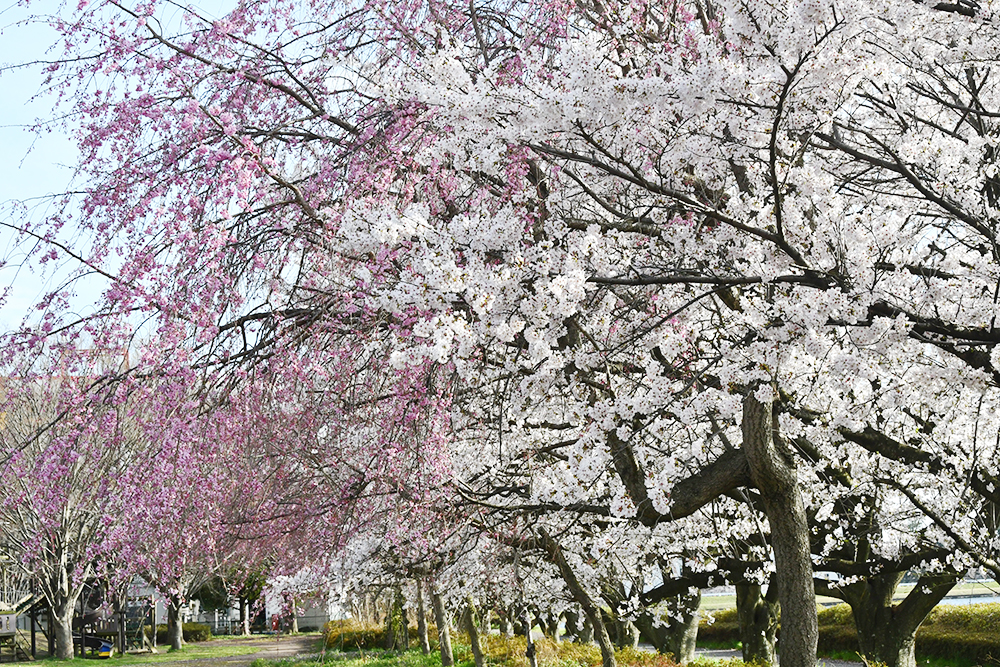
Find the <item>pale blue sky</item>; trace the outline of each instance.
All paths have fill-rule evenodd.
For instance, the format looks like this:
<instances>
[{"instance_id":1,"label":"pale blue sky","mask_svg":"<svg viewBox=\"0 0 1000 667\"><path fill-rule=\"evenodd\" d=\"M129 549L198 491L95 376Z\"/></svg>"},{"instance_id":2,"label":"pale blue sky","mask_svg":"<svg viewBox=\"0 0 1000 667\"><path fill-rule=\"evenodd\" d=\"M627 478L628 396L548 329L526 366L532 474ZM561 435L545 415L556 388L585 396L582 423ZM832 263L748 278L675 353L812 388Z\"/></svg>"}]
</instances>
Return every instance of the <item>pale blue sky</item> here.
<instances>
[{"instance_id":1,"label":"pale blue sky","mask_svg":"<svg viewBox=\"0 0 1000 667\"><path fill-rule=\"evenodd\" d=\"M30 216L37 221L49 210L47 196L67 191L70 184L77 153L72 139L59 131L37 137L30 129L37 119L50 118L54 99L45 95L39 96L44 76L40 66L15 67L19 64L55 59L61 51L54 46L58 39L56 31L49 27L47 17L61 13L64 3L59 0L30 0L30 7L23 7L14 0L0 0L0 107L0 220L10 222L10 201L23 201L31 208ZM19 250L12 247L10 230L0 230L0 257L6 264L0 268L0 290L10 287L10 292L0 311L0 332L16 326L39 298L66 277L66 271L49 271L44 274L19 266ZM96 281L78 283L74 305L78 312L87 312L89 304L97 298L103 285ZM233 0L203 0L195 5L203 15L221 16L233 6ZM167 26L176 25L182 11L173 5L160 19ZM75 0L70 0L71 8L75 8Z\"/></svg>"},{"instance_id":2,"label":"pale blue sky","mask_svg":"<svg viewBox=\"0 0 1000 667\"><path fill-rule=\"evenodd\" d=\"M52 0L37 0L29 9L12 3L0 5L0 63L5 69L0 75L0 213L6 221L10 220L8 202L18 200L34 207L33 217L44 213L45 196L67 190L76 154L72 141L64 135L54 134L38 137L27 129L39 118L49 117L51 110L51 100L44 97L32 101L41 88L43 75L37 66L13 69L8 66L51 58L47 52L57 38L55 31L34 17L58 12L59 3ZM31 305L58 280L58 276L44 276L23 268L17 268L18 254L11 246L11 234L5 230L0 233L0 250L8 265L0 270L0 287L12 287L7 301L0 310L0 331L17 324Z\"/></svg>"}]
</instances>

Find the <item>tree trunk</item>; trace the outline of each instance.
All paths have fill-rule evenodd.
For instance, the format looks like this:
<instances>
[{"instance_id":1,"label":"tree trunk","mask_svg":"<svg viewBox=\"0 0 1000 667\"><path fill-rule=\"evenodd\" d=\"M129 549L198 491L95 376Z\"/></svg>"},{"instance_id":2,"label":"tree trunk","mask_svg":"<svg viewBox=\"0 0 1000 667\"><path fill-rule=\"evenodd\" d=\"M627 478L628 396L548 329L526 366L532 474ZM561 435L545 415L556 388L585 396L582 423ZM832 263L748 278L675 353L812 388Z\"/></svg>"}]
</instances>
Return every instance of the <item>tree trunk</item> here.
<instances>
[{"instance_id":1,"label":"tree trunk","mask_svg":"<svg viewBox=\"0 0 1000 667\"><path fill-rule=\"evenodd\" d=\"M442 667L452 667L454 663L447 616L442 597L439 591L433 590L431 596L435 620L438 630L439 643L442 663Z\"/></svg>"},{"instance_id":2,"label":"tree trunk","mask_svg":"<svg viewBox=\"0 0 1000 667\"><path fill-rule=\"evenodd\" d=\"M58 660L71 660L74 656L74 648L72 628L72 623L74 612L75 600L61 599L52 605L53 634L55 641L55 654Z\"/></svg>"},{"instance_id":3,"label":"tree trunk","mask_svg":"<svg viewBox=\"0 0 1000 667\"><path fill-rule=\"evenodd\" d=\"M815 595L807 519L798 485L794 456L777 435L777 417L773 411L772 400L762 404L752 392L743 401L743 447L748 461L753 482L760 492L769 523L782 615L782 623L779 650L783 667L815 667L818 630Z\"/></svg>"},{"instance_id":4,"label":"tree trunk","mask_svg":"<svg viewBox=\"0 0 1000 667\"><path fill-rule=\"evenodd\" d=\"M843 588L842 595L851 607L858 634L860 654L869 661L883 663L890 667L916 667L915 652L915 632L931 610L939 603L956 582L956 576L922 576L912 590L902 602L893 604L893 595L904 573L890 573L872 576Z\"/></svg>"},{"instance_id":5,"label":"tree trunk","mask_svg":"<svg viewBox=\"0 0 1000 667\"><path fill-rule=\"evenodd\" d=\"M565 633L567 637L572 636L574 641L579 642L582 628L580 614L575 611L568 610L564 613L565 623Z\"/></svg>"},{"instance_id":6,"label":"tree trunk","mask_svg":"<svg viewBox=\"0 0 1000 667\"><path fill-rule=\"evenodd\" d=\"M560 628L561 614L549 614L548 619L549 636L556 642L560 642Z\"/></svg>"},{"instance_id":7,"label":"tree trunk","mask_svg":"<svg viewBox=\"0 0 1000 667\"><path fill-rule=\"evenodd\" d=\"M180 596L170 596L168 600L167 609L167 638L171 650L181 650L183 646L183 630L180 611Z\"/></svg>"},{"instance_id":8,"label":"tree trunk","mask_svg":"<svg viewBox=\"0 0 1000 667\"><path fill-rule=\"evenodd\" d=\"M476 667L485 667L485 661L480 641L479 626L479 621L472 596L467 596L466 629L468 633Z\"/></svg>"},{"instance_id":9,"label":"tree trunk","mask_svg":"<svg viewBox=\"0 0 1000 667\"><path fill-rule=\"evenodd\" d=\"M525 633L524 622L527 616L515 612L512 606L508 617L511 623L511 629L513 633L513 636L524 635Z\"/></svg>"},{"instance_id":10,"label":"tree trunk","mask_svg":"<svg viewBox=\"0 0 1000 667\"><path fill-rule=\"evenodd\" d=\"M533 625L531 619L531 615L529 609L525 608L521 616L524 633L526 640L526 651L525 655L529 667L538 667L536 651L534 643L531 634Z\"/></svg>"},{"instance_id":11,"label":"tree trunk","mask_svg":"<svg viewBox=\"0 0 1000 667\"><path fill-rule=\"evenodd\" d=\"M679 664L685 664L693 660L695 653L701 597L701 590L695 593L675 596L668 600L668 623L658 623L653 614L649 612L642 614L636 619L635 624L641 635L661 653L671 653Z\"/></svg>"},{"instance_id":12,"label":"tree trunk","mask_svg":"<svg viewBox=\"0 0 1000 667\"><path fill-rule=\"evenodd\" d=\"M602 667L616 667L614 649L601 616L601 610L595 603L589 594L579 581L566 559L559 544L541 527L538 531L544 548L550 559L557 567L576 603L580 605L591 623L602 653ZM528 631L530 636L530 627Z\"/></svg>"},{"instance_id":13,"label":"tree trunk","mask_svg":"<svg viewBox=\"0 0 1000 667\"><path fill-rule=\"evenodd\" d=\"M418 632L421 650L424 655L429 655L431 651L426 620L426 614L424 598L423 583L422 579L417 579L416 583L417 609L417 618Z\"/></svg>"},{"instance_id":14,"label":"tree trunk","mask_svg":"<svg viewBox=\"0 0 1000 667\"><path fill-rule=\"evenodd\" d=\"M585 614L581 631L578 639L579 643L586 644L592 643L594 640L594 627L593 622L589 616Z\"/></svg>"},{"instance_id":15,"label":"tree trunk","mask_svg":"<svg viewBox=\"0 0 1000 667\"><path fill-rule=\"evenodd\" d=\"M499 628L501 634L509 638L514 636L514 628L507 612L504 611L498 614Z\"/></svg>"},{"instance_id":16,"label":"tree trunk","mask_svg":"<svg viewBox=\"0 0 1000 667\"><path fill-rule=\"evenodd\" d=\"M761 585L745 583L736 583L736 602L742 648L743 661L748 664L753 662L770 665L775 664L775 643L780 605L777 600L777 588L774 582L770 585L766 596L761 596Z\"/></svg>"},{"instance_id":17,"label":"tree trunk","mask_svg":"<svg viewBox=\"0 0 1000 667\"><path fill-rule=\"evenodd\" d=\"M239 602L240 620L239 618L240 626L240 631L242 635L247 636L251 635L250 625L249 602L247 598L240 598Z\"/></svg>"},{"instance_id":18,"label":"tree trunk","mask_svg":"<svg viewBox=\"0 0 1000 667\"><path fill-rule=\"evenodd\" d=\"M625 648L636 649L638 646L640 634L638 629L633 622L627 619L623 620L616 617L615 622L617 638L616 645L620 648Z\"/></svg>"},{"instance_id":19,"label":"tree trunk","mask_svg":"<svg viewBox=\"0 0 1000 667\"><path fill-rule=\"evenodd\" d=\"M405 651L408 647L408 630L404 607L404 601L401 586L396 586L391 593L390 606L386 615L386 621L384 639L384 647L388 650Z\"/></svg>"},{"instance_id":20,"label":"tree trunk","mask_svg":"<svg viewBox=\"0 0 1000 667\"><path fill-rule=\"evenodd\" d=\"M670 625L669 642L670 651L679 663L684 664L694 660L699 620L699 610L701 602L701 591L699 590L694 593L680 596L670 602L671 621Z\"/></svg>"}]
</instances>

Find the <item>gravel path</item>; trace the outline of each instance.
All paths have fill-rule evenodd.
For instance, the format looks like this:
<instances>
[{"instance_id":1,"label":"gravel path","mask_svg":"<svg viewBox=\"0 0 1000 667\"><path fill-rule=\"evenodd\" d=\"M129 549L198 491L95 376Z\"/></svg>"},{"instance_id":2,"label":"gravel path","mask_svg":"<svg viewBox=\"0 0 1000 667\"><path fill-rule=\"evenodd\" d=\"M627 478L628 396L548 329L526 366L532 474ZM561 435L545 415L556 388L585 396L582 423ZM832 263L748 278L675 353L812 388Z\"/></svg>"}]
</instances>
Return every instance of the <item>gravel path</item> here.
<instances>
[{"instance_id":1,"label":"gravel path","mask_svg":"<svg viewBox=\"0 0 1000 667\"><path fill-rule=\"evenodd\" d=\"M696 655L712 659L725 659L742 658L742 653L738 650L728 650L724 649L720 650L712 649L696 649ZM861 662L856 662L830 659L820 657L816 664L821 667L863 667ZM778 662L780 665L780 657L779 655Z\"/></svg>"}]
</instances>

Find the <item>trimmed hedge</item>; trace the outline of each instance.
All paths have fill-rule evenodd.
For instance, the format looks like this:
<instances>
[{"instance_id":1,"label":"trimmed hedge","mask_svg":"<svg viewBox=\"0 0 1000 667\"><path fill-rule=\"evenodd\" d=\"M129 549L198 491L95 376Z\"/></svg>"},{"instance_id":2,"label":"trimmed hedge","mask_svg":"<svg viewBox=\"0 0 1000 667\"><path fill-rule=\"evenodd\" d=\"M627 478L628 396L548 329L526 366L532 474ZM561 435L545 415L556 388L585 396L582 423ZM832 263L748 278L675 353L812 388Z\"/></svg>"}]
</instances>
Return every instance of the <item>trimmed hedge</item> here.
<instances>
[{"instance_id":1,"label":"trimmed hedge","mask_svg":"<svg viewBox=\"0 0 1000 667\"><path fill-rule=\"evenodd\" d=\"M384 626L363 624L353 620L340 620L328 621L322 628L326 648L349 651L354 650L380 650L384 648ZM415 645L419 646L419 639L417 629L410 625L408 632L411 646ZM437 641L437 631L435 626L428 624L428 636L432 643Z\"/></svg>"},{"instance_id":2,"label":"trimmed hedge","mask_svg":"<svg viewBox=\"0 0 1000 667\"><path fill-rule=\"evenodd\" d=\"M336 620L325 623L322 630L325 641L324 646L329 649L335 649L348 651L353 650L376 650L382 647L383 642L384 628L379 626L362 624L352 620Z\"/></svg>"},{"instance_id":3,"label":"trimmed hedge","mask_svg":"<svg viewBox=\"0 0 1000 667\"><path fill-rule=\"evenodd\" d=\"M736 609L728 609L711 613L712 623L703 616L700 621L697 638L698 643L702 643L720 646L734 645L740 641L739 623Z\"/></svg>"},{"instance_id":4,"label":"trimmed hedge","mask_svg":"<svg viewBox=\"0 0 1000 667\"><path fill-rule=\"evenodd\" d=\"M984 665L1000 665L1000 603L959 606L942 605L932 611L916 633L916 658L961 658ZM822 656L844 651L854 653L859 650L858 637L850 607L844 603L818 611L819 631L818 651ZM698 641L710 644L734 644L740 641L738 621L735 608L713 614L716 622L710 624L705 620L700 621Z\"/></svg>"},{"instance_id":5,"label":"trimmed hedge","mask_svg":"<svg viewBox=\"0 0 1000 667\"><path fill-rule=\"evenodd\" d=\"M960 657L986 665L1000 665L1000 634L996 633L1000 625L1000 603L956 606L939 606L934 609L917 632L916 639L916 649L918 656L923 655L945 658Z\"/></svg>"},{"instance_id":6,"label":"trimmed hedge","mask_svg":"<svg viewBox=\"0 0 1000 667\"><path fill-rule=\"evenodd\" d=\"M211 628L208 624L194 623L183 623L182 628L182 636L184 642L193 643L206 641L212 638ZM166 624L158 624L156 627L156 644L161 646L169 643ZM146 625L145 630L146 637L151 639L152 633L151 626Z\"/></svg>"}]
</instances>

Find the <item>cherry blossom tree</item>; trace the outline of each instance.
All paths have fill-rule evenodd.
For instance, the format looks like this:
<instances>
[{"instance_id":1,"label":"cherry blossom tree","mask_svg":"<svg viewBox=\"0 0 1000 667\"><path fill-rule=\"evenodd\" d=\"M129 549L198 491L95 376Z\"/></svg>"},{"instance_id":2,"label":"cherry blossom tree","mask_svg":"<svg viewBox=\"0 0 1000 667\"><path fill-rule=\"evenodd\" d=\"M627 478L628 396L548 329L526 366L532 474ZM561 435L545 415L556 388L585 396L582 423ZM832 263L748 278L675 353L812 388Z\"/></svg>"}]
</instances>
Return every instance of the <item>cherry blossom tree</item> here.
<instances>
[{"instance_id":1,"label":"cherry blossom tree","mask_svg":"<svg viewBox=\"0 0 1000 667\"><path fill-rule=\"evenodd\" d=\"M47 240L111 282L97 316L57 326L111 336L126 313L156 330L164 363L192 365L222 397L271 374L283 377L277 407L311 395L309 438L342 446L306 448L277 439L282 467L307 499L323 477L330 509L342 506L335 489L391 491L416 506L399 485L427 437L392 439L377 431L418 405L434 407L437 476L454 475L467 498L502 512L556 515L534 539L558 566L566 540L547 542L573 514L597 515L619 530L669 530L681 520L711 521L711 504L739 505L718 535L741 539L763 512L782 610L782 663L795 667L815 664L813 553L832 560L843 543L810 544L810 514L852 529L829 496L835 478L851 480L837 496L889 493L932 518L948 544L984 564L996 562L952 508L995 501L992 405L996 398L993 86L980 63L994 60L993 5L926 5L906 0L875 8L864 2L782 4L597 2L256 3L213 20L190 8L170 22L156 3L87 5L61 20L69 57L51 70L81 145L80 196L54 219L20 225L26 238ZM893 531L871 532L862 568L901 557ZM400 386L341 404L344 373ZM87 248L72 250L58 235L68 221L81 231ZM596 549L588 534L569 553ZM29 345L38 338L34 329L11 340ZM353 448L346 425L362 425ZM946 485L975 493L940 494ZM317 532L328 545L337 531Z\"/></svg>"},{"instance_id":2,"label":"cherry blossom tree","mask_svg":"<svg viewBox=\"0 0 1000 667\"><path fill-rule=\"evenodd\" d=\"M144 407L141 413L144 440L148 443L142 460L130 468L123 481L127 492L124 509L114 539L126 565L118 576L138 576L158 589L166 601L169 645L176 650L182 648L183 640L180 607L188 601L190 594L232 566L231 559L240 555L231 526L234 510L253 497L254 477L247 474L240 458L234 453L232 431L226 428L228 414L222 409L207 415L201 414L199 401L187 396L169 396L169 392L185 392L186 382L171 378L168 382L161 378L159 382L150 382L136 398Z\"/></svg>"},{"instance_id":3,"label":"cherry blossom tree","mask_svg":"<svg viewBox=\"0 0 1000 667\"><path fill-rule=\"evenodd\" d=\"M5 491L5 501L0 509L0 545L5 561L20 569L27 580L34 582L52 610L56 655L63 660L73 658L72 619L83 587L114 558L106 539L122 514L125 493L118 482L141 457L138 434L128 417L127 401L116 391L92 391L102 372L86 354L82 360L71 350L64 362L35 375L7 376L4 382L1 483Z\"/></svg>"}]
</instances>

